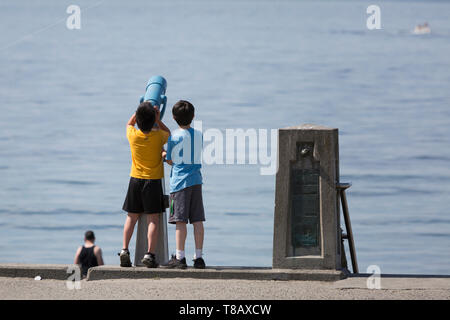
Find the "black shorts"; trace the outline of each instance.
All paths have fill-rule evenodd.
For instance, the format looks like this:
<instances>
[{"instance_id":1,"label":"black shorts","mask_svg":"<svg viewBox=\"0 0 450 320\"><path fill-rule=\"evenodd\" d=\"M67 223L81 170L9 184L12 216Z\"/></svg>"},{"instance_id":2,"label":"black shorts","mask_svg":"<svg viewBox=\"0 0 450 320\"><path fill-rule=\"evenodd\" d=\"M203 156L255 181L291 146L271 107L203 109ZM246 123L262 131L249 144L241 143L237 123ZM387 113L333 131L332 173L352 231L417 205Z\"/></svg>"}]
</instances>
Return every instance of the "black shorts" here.
<instances>
[{"instance_id":1,"label":"black shorts","mask_svg":"<svg viewBox=\"0 0 450 320\"><path fill-rule=\"evenodd\" d=\"M161 179L140 179L132 177L130 179L127 195L122 209L129 213L144 213L148 214L155 213L161 213L165 211L164 206L164 202Z\"/></svg>"}]
</instances>

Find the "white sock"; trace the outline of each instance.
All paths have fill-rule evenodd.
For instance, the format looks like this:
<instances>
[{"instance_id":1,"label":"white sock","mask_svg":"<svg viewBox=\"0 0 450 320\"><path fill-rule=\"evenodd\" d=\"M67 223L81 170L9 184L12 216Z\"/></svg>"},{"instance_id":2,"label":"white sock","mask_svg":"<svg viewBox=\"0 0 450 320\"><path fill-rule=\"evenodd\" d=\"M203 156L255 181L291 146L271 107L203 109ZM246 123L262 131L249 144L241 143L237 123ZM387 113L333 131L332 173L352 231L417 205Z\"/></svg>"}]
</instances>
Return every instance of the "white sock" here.
<instances>
[{"instance_id":1,"label":"white sock","mask_svg":"<svg viewBox=\"0 0 450 320\"><path fill-rule=\"evenodd\" d=\"M202 257L202 249L196 249L195 252L194 259L197 259Z\"/></svg>"},{"instance_id":2,"label":"white sock","mask_svg":"<svg viewBox=\"0 0 450 320\"><path fill-rule=\"evenodd\" d=\"M183 250L178 250L177 248L176 253L176 259L179 260L183 259L185 256L185 251Z\"/></svg>"}]
</instances>

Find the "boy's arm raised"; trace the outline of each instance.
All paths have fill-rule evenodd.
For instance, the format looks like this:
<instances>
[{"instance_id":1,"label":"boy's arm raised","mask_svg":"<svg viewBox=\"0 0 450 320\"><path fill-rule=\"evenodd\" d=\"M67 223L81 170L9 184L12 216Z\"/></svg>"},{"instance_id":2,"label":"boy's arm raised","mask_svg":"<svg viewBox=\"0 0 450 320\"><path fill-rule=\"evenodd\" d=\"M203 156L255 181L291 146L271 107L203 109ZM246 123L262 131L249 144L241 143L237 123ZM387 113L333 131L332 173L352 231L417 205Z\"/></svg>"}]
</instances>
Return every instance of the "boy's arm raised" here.
<instances>
[{"instance_id":1,"label":"boy's arm raised","mask_svg":"<svg viewBox=\"0 0 450 320\"><path fill-rule=\"evenodd\" d=\"M156 107L154 107L156 114L155 121L161 130L165 131L169 133L169 135L171 134L170 130L160 119L160 112L158 108Z\"/></svg>"},{"instance_id":2,"label":"boy's arm raised","mask_svg":"<svg viewBox=\"0 0 450 320\"><path fill-rule=\"evenodd\" d=\"M136 123L136 113L134 113L128 121L127 123L127 127L129 126L133 126L133 128Z\"/></svg>"}]
</instances>

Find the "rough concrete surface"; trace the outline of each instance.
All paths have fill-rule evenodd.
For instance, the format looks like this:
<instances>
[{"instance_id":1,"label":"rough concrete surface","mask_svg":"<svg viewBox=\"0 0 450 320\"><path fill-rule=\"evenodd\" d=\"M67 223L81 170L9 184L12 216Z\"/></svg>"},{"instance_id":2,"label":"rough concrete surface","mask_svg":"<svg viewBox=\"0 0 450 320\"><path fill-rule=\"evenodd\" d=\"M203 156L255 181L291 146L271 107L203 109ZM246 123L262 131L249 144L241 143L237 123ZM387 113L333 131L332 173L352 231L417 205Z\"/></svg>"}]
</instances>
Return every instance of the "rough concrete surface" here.
<instances>
[{"instance_id":1,"label":"rough concrete surface","mask_svg":"<svg viewBox=\"0 0 450 320\"><path fill-rule=\"evenodd\" d=\"M118 279L91 281L82 280L80 289L69 290L66 286L66 281L45 279L38 281L27 278L18 278L0 277L0 299L143 299L275 299L436 299L450 299L450 278L381 278L381 289L366 289L367 278L350 278L334 282L294 281L231 280L175 278L167 279Z\"/></svg>"},{"instance_id":2,"label":"rough concrete surface","mask_svg":"<svg viewBox=\"0 0 450 320\"><path fill-rule=\"evenodd\" d=\"M174 269L154 268L139 267L123 268L116 266L107 265L91 268L88 273L87 280L127 279L173 278L221 279L262 280L299 280L322 281L335 281L345 278L345 274L343 271L331 270L308 270L276 269L260 267L219 267L209 266L205 269L195 269L191 267L185 270ZM68 269L74 265L53 265L31 264L0 264L0 277L24 277L33 278L40 275L43 279L47 279L66 280L73 271L73 268L68 274Z\"/></svg>"}]
</instances>

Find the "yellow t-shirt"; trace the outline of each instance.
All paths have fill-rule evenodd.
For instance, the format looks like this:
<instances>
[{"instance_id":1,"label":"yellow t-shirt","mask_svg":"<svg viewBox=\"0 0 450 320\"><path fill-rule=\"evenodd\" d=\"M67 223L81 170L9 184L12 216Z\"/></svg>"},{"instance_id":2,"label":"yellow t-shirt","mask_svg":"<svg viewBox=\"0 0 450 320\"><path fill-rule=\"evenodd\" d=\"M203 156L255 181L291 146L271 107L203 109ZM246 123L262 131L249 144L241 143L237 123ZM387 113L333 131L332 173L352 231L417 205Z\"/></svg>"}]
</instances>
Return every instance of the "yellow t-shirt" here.
<instances>
[{"instance_id":1,"label":"yellow t-shirt","mask_svg":"<svg viewBox=\"0 0 450 320\"><path fill-rule=\"evenodd\" d=\"M144 179L160 179L164 177L164 172L162 154L162 147L167 141L169 136L168 132L161 130L152 130L150 133L146 134L132 126L128 125L127 128L127 137L130 144L132 163L130 176L135 178Z\"/></svg>"}]
</instances>

